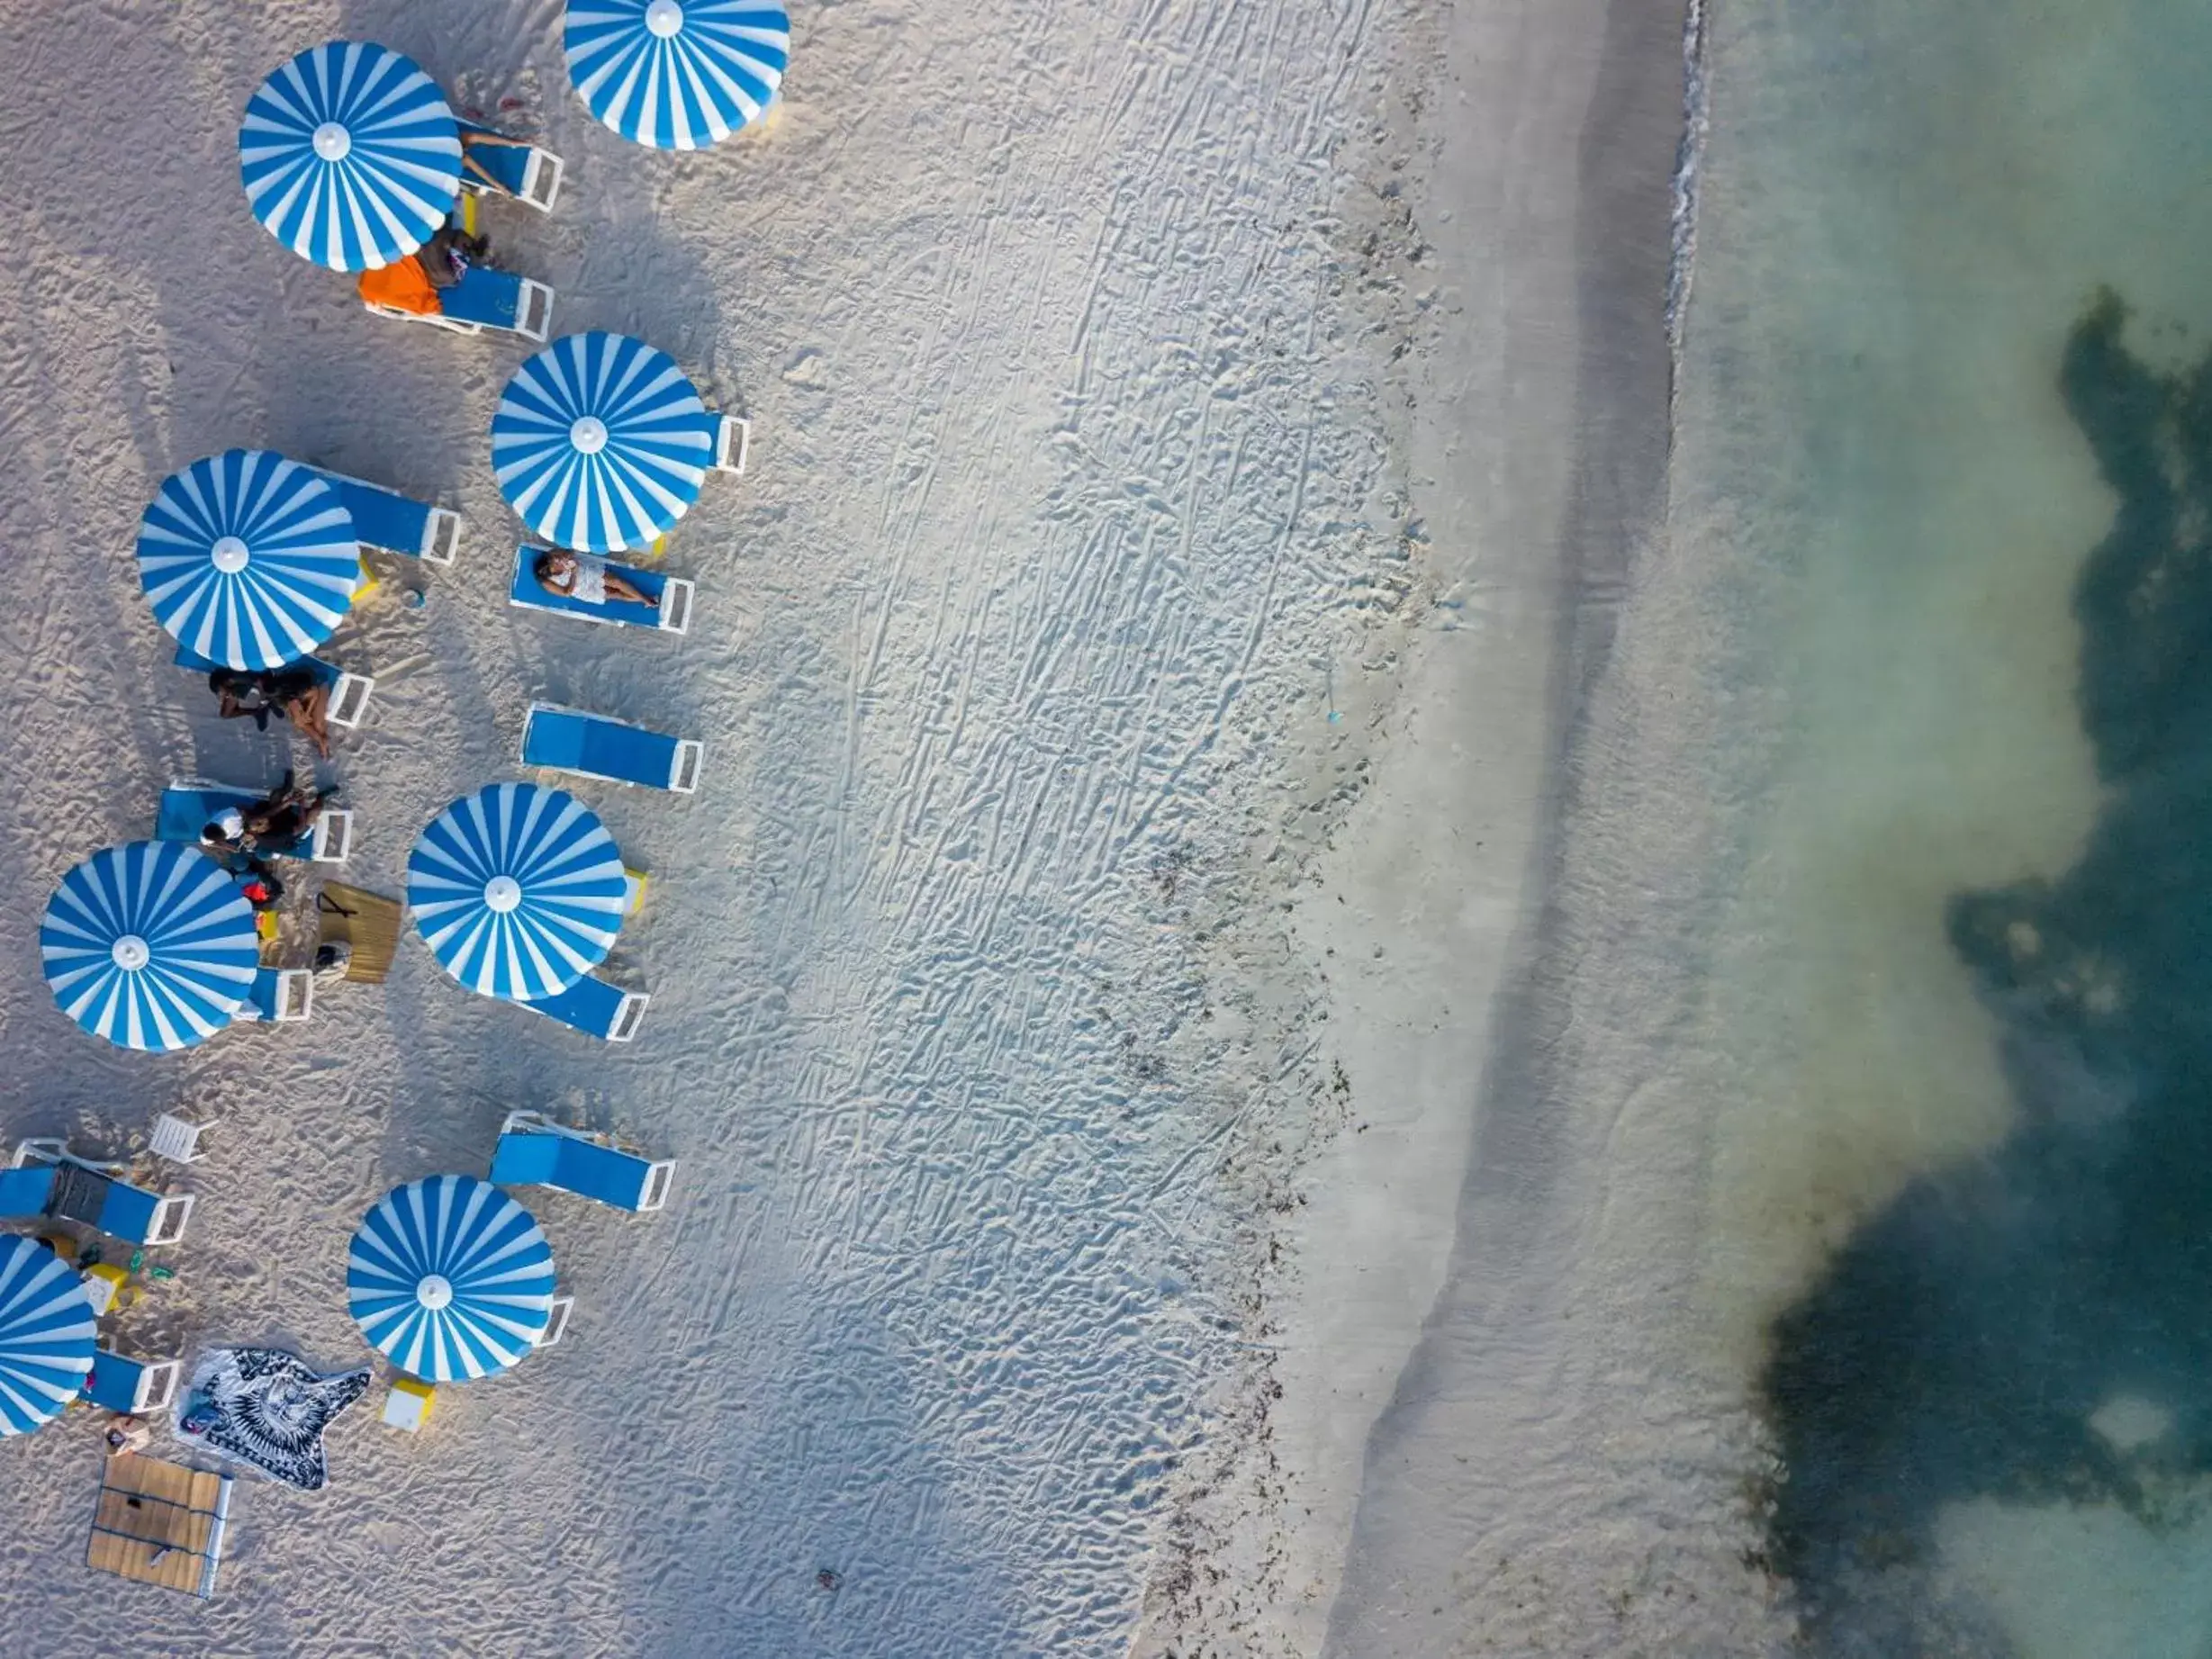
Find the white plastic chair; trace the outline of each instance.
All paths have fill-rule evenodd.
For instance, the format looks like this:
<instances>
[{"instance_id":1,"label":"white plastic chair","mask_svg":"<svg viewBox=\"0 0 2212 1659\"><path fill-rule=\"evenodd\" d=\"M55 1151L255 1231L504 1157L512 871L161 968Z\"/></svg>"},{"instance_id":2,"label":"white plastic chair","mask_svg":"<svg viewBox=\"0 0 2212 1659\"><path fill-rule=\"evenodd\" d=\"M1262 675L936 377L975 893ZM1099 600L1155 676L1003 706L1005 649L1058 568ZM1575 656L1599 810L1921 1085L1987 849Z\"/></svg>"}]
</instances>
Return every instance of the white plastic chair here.
<instances>
[{"instance_id":1,"label":"white plastic chair","mask_svg":"<svg viewBox=\"0 0 2212 1659\"><path fill-rule=\"evenodd\" d=\"M199 1137L210 1124L190 1121L165 1113L158 1116L149 1133L149 1150L156 1156L180 1164L191 1164L206 1156L198 1147Z\"/></svg>"}]
</instances>

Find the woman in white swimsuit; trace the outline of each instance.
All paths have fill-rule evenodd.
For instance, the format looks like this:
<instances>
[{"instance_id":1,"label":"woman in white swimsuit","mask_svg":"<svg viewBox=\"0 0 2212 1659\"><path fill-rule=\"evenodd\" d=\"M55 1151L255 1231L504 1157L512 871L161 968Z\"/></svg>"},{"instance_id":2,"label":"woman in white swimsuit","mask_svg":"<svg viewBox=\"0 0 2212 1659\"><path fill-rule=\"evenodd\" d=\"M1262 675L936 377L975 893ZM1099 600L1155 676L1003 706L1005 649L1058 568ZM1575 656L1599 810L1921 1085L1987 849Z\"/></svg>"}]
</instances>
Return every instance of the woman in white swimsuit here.
<instances>
[{"instance_id":1,"label":"woman in white swimsuit","mask_svg":"<svg viewBox=\"0 0 2212 1659\"><path fill-rule=\"evenodd\" d=\"M655 602L624 577L610 571L605 559L563 550L550 550L538 556L532 569L537 582L549 592L591 605L603 605L611 600L650 606Z\"/></svg>"}]
</instances>

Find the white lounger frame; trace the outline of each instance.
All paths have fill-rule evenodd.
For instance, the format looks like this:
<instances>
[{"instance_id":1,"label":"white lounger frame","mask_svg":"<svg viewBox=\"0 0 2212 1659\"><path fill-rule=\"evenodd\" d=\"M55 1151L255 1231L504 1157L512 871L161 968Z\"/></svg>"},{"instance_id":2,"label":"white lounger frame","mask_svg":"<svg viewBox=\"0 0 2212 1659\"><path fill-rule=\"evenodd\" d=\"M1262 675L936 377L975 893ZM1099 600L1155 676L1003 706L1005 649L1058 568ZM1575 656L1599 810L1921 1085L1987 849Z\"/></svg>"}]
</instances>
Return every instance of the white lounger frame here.
<instances>
[{"instance_id":1,"label":"white lounger frame","mask_svg":"<svg viewBox=\"0 0 2212 1659\"><path fill-rule=\"evenodd\" d=\"M349 730L357 728L366 715L375 686L374 677L341 672L330 694L328 718L332 725Z\"/></svg>"},{"instance_id":2,"label":"white lounger frame","mask_svg":"<svg viewBox=\"0 0 2212 1659\"><path fill-rule=\"evenodd\" d=\"M668 578L657 610L657 626L660 630L681 636L687 635L696 584L690 579Z\"/></svg>"},{"instance_id":3,"label":"white lounger frame","mask_svg":"<svg viewBox=\"0 0 2212 1659\"><path fill-rule=\"evenodd\" d=\"M700 740L679 740L669 787L671 792L687 795L696 792L703 761L703 743Z\"/></svg>"},{"instance_id":4,"label":"white lounger frame","mask_svg":"<svg viewBox=\"0 0 2212 1659\"><path fill-rule=\"evenodd\" d=\"M603 1040L611 1042L628 1042L634 1039L640 1026L651 999L649 992L626 992Z\"/></svg>"},{"instance_id":5,"label":"white lounger frame","mask_svg":"<svg viewBox=\"0 0 2212 1659\"><path fill-rule=\"evenodd\" d=\"M658 1211L664 1205L676 1165L675 1160L650 1160L623 1146L613 1137L581 1131L553 1122L536 1111L522 1109L510 1112L501 1124L501 1135L516 1132L544 1132L590 1142L648 1163L648 1169L637 1213Z\"/></svg>"},{"instance_id":6,"label":"white lounger frame","mask_svg":"<svg viewBox=\"0 0 2212 1659\"><path fill-rule=\"evenodd\" d=\"M573 1295L557 1295L550 1304L548 1323L544 1332L536 1339L533 1347L542 1348L556 1345L565 1333L571 1320L574 1300Z\"/></svg>"},{"instance_id":7,"label":"white lounger frame","mask_svg":"<svg viewBox=\"0 0 2212 1659\"><path fill-rule=\"evenodd\" d=\"M459 545L462 525L459 514L452 509L432 507L426 530L425 544L417 555L429 564L449 565L455 562Z\"/></svg>"},{"instance_id":8,"label":"white lounger frame","mask_svg":"<svg viewBox=\"0 0 2212 1659\"><path fill-rule=\"evenodd\" d=\"M749 453L750 422L746 417L719 416L713 464L715 469L743 476Z\"/></svg>"},{"instance_id":9,"label":"white lounger frame","mask_svg":"<svg viewBox=\"0 0 2212 1659\"><path fill-rule=\"evenodd\" d=\"M510 332L535 344L544 344L548 338L550 311L555 292L546 284L529 278L519 278L521 292L518 306L516 326L511 329L491 329L488 325L438 314L422 313L364 300L365 309L374 313L403 320L420 322L466 336Z\"/></svg>"},{"instance_id":10,"label":"white lounger frame","mask_svg":"<svg viewBox=\"0 0 2212 1659\"><path fill-rule=\"evenodd\" d=\"M56 1139L28 1139L16 1145L12 1159L12 1167L21 1168L34 1163L71 1164L113 1179L122 1179L125 1165L81 1158L68 1152L66 1141ZM173 1243L182 1237L197 1197L193 1194L156 1195L156 1209L144 1243L149 1246Z\"/></svg>"},{"instance_id":11,"label":"white lounger frame","mask_svg":"<svg viewBox=\"0 0 2212 1659\"><path fill-rule=\"evenodd\" d=\"M350 849L352 835L352 814L349 810L330 808L323 811L311 828L310 846L311 861L318 863L341 864L345 862Z\"/></svg>"}]
</instances>

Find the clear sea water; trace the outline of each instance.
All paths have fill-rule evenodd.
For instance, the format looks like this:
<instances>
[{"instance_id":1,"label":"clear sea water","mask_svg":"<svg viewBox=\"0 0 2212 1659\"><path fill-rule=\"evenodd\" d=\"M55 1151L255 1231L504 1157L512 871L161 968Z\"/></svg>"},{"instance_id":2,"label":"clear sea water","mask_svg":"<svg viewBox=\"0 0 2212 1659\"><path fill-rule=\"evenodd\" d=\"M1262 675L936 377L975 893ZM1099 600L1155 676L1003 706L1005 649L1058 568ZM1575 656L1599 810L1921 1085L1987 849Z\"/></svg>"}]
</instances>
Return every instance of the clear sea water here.
<instances>
[{"instance_id":1,"label":"clear sea water","mask_svg":"<svg viewBox=\"0 0 2212 1659\"><path fill-rule=\"evenodd\" d=\"M1782 1460L1767 1546L1821 1652L2101 1656L2212 1653L2212 6L2202 0L1727 0L1713 14L1711 125L1677 427L1672 541L1710 564L1730 828L1704 1001L1720 1063L1706 1270Z\"/></svg>"}]
</instances>

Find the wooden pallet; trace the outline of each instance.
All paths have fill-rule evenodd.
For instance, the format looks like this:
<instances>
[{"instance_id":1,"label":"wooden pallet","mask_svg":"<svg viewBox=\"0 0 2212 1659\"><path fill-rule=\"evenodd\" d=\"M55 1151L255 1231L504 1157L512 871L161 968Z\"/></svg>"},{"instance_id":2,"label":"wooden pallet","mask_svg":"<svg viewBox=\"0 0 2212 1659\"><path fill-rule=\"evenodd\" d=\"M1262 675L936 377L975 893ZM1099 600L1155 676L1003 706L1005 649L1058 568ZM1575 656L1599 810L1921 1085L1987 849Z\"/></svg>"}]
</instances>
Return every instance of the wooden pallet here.
<instances>
[{"instance_id":1,"label":"wooden pallet","mask_svg":"<svg viewBox=\"0 0 2212 1659\"><path fill-rule=\"evenodd\" d=\"M106 1458L86 1562L91 1568L208 1599L212 1597L228 1519L232 1477L128 1453Z\"/></svg>"},{"instance_id":2,"label":"wooden pallet","mask_svg":"<svg viewBox=\"0 0 2212 1659\"><path fill-rule=\"evenodd\" d=\"M381 983L390 969L401 932L402 906L391 898L342 883L325 882L318 904L321 940L325 942L343 942L351 947L351 954L344 977L349 982Z\"/></svg>"}]
</instances>

